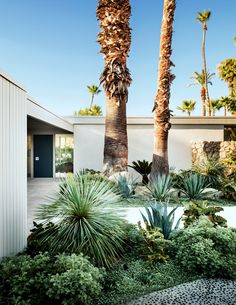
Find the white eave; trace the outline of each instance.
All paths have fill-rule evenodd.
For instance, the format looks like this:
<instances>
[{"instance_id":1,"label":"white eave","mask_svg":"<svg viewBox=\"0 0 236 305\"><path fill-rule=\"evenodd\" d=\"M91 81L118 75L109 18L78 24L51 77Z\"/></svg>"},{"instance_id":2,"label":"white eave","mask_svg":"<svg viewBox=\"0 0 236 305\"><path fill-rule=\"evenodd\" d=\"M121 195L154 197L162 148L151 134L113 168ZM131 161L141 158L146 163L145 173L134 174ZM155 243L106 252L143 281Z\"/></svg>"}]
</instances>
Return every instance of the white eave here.
<instances>
[{"instance_id":1,"label":"white eave","mask_svg":"<svg viewBox=\"0 0 236 305\"><path fill-rule=\"evenodd\" d=\"M38 103L31 97L27 96L27 115L33 118L37 119L54 126L63 129L72 133L74 132L74 129L72 124L66 120L56 115L50 111L43 107Z\"/></svg>"},{"instance_id":2,"label":"white eave","mask_svg":"<svg viewBox=\"0 0 236 305\"><path fill-rule=\"evenodd\" d=\"M236 125L236 116L220 117L201 117L194 116L190 117L172 117L170 122L174 125L226 125L224 126ZM66 116L68 117L63 117L73 125L104 125L105 123L105 117L87 116L82 116L78 117L72 116ZM130 125L153 125L153 117L128 117L127 120L127 124Z\"/></svg>"}]
</instances>

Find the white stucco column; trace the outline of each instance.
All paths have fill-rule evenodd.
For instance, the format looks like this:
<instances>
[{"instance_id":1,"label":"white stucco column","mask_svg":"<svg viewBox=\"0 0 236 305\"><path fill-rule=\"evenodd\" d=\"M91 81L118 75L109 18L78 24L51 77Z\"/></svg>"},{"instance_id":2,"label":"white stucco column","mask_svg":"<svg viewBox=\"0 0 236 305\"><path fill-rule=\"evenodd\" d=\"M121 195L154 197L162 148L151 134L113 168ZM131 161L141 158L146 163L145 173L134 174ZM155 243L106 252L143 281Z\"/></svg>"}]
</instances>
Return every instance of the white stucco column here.
<instances>
[{"instance_id":1,"label":"white stucco column","mask_svg":"<svg viewBox=\"0 0 236 305\"><path fill-rule=\"evenodd\" d=\"M27 230L27 166L26 159L27 155L26 151L27 147L26 143L27 139L27 127L26 92L24 88L3 72L0 71L0 257L13 255L20 251L26 246Z\"/></svg>"}]
</instances>

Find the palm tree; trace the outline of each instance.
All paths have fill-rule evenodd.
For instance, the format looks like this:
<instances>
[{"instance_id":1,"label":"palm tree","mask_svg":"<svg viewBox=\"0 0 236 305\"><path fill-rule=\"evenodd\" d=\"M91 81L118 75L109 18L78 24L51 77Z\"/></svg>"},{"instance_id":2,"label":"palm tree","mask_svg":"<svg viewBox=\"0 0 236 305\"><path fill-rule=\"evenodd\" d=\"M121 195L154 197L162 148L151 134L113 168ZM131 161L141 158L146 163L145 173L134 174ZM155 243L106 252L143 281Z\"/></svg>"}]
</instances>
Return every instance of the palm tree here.
<instances>
[{"instance_id":1,"label":"palm tree","mask_svg":"<svg viewBox=\"0 0 236 305\"><path fill-rule=\"evenodd\" d=\"M163 17L162 22L160 42L159 74L158 75L158 87L153 109L154 113L154 147L152 165L151 178L153 178L158 174L168 174L169 170L168 155L168 132L171 127L170 120L170 111L169 106L170 94L170 90L171 84L175 77L171 72L171 66L173 66L171 59L171 55L172 51L171 47L172 43L173 26L175 9L176 9L176 0L164 0Z\"/></svg>"},{"instance_id":2,"label":"palm tree","mask_svg":"<svg viewBox=\"0 0 236 305\"><path fill-rule=\"evenodd\" d=\"M236 102L234 97L230 96L224 96L220 98L219 103L220 103L223 108L224 106L224 116L227 116L227 111L233 112L232 111L232 110L234 106L233 107L234 103L236 106Z\"/></svg>"},{"instance_id":3,"label":"palm tree","mask_svg":"<svg viewBox=\"0 0 236 305\"><path fill-rule=\"evenodd\" d=\"M203 30L202 49L203 66L204 76L204 83L205 89L206 99L208 106L208 114L211 115L210 104L210 100L208 88L207 77L207 67L206 63L205 46L206 40L207 22L208 22L212 12L204 10L204 13L198 12L197 20L203 25Z\"/></svg>"},{"instance_id":4,"label":"palm tree","mask_svg":"<svg viewBox=\"0 0 236 305\"><path fill-rule=\"evenodd\" d=\"M219 111L223 106L219 99L215 99L217 100L211 100L211 108L213 116L215 116L216 111Z\"/></svg>"},{"instance_id":5,"label":"palm tree","mask_svg":"<svg viewBox=\"0 0 236 305\"><path fill-rule=\"evenodd\" d=\"M91 109L92 108L95 95L98 95L101 91L98 86L97 86L93 84L94 85L87 85L88 92L91 94L91 101L89 109Z\"/></svg>"},{"instance_id":6,"label":"palm tree","mask_svg":"<svg viewBox=\"0 0 236 305\"><path fill-rule=\"evenodd\" d=\"M201 73L195 71L194 74L194 76L190 78L194 80L194 83L192 83L188 86L198 85L201 86L201 91L202 109L202 115L205 116L206 116L206 98L205 81L205 74L203 69ZM207 72L206 74L207 80L207 84L213 85L212 84L211 80L215 75L215 73L211 73Z\"/></svg>"},{"instance_id":7,"label":"palm tree","mask_svg":"<svg viewBox=\"0 0 236 305\"><path fill-rule=\"evenodd\" d=\"M101 31L98 36L98 41L101 45L101 53L103 53L105 62L105 67L100 79L104 87L106 95L106 111L105 134L104 157L104 171L110 173L118 171L127 170L128 162L127 126L126 117L126 104L128 100L128 88L131 83L131 79L129 71L126 64L126 60L130 49L131 39L131 31L129 23L131 12L130 0L99 0L97 11L97 17L100 22Z\"/></svg>"},{"instance_id":8,"label":"palm tree","mask_svg":"<svg viewBox=\"0 0 236 305\"><path fill-rule=\"evenodd\" d=\"M103 113L102 112L101 106L97 105L94 105L90 108L86 107L83 109L78 110L80 111L74 111L74 116L78 117L79 116L102 116Z\"/></svg>"},{"instance_id":9,"label":"palm tree","mask_svg":"<svg viewBox=\"0 0 236 305\"><path fill-rule=\"evenodd\" d=\"M236 95L236 58L230 58L223 61L219 64L217 68L219 77L223 80L228 84L229 90L230 95Z\"/></svg>"},{"instance_id":10,"label":"palm tree","mask_svg":"<svg viewBox=\"0 0 236 305\"><path fill-rule=\"evenodd\" d=\"M191 115L191 111L192 113L195 109L196 101L194 100L184 100L183 99L182 104L181 108L179 105L177 108L177 109L182 111L183 112L187 112L189 117Z\"/></svg>"}]
</instances>

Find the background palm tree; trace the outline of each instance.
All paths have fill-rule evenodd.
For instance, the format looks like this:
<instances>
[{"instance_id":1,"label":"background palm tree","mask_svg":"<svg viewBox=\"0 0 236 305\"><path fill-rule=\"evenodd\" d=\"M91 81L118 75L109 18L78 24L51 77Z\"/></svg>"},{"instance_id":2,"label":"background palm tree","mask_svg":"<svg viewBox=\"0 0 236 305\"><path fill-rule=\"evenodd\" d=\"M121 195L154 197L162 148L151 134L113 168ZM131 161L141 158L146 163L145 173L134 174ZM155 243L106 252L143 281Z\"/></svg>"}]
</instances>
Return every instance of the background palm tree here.
<instances>
[{"instance_id":1,"label":"background palm tree","mask_svg":"<svg viewBox=\"0 0 236 305\"><path fill-rule=\"evenodd\" d=\"M216 111L219 111L223 106L219 99L214 99L216 100L211 100L211 107L213 116L215 116Z\"/></svg>"},{"instance_id":2,"label":"background palm tree","mask_svg":"<svg viewBox=\"0 0 236 305\"><path fill-rule=\"evenodd\" d=\"M98 86L97 86L93 84L94 85L87 85L88 92L91 94L91 101L90 106L89 108L91 109L93 105L95 95L98 95L101 91Z\"/></svg>"},{"instance_id":3,"label":"background palm tree","mask_svg":"<svg viewBox=\"0 0 236 305\"><path fill-rule=\"evenodd\" d=\"M183 99L182 104L181 108L179 105L177 108L177 109L183 112L187 112L189 117L191 115L191 111L192 113L195 109L196 101L194 100L184 100Z\"/></svg>"},{"instance_id":4,"label":"background palm tree","mask_svg":"<svg viewBox=\"0 0 236 305\"><path fill-rule=\"evenodd\" d=\"M83 109L78 110L80 111L74 111L73 115L77 117L80 116L102 116L103 113L102 112L101 106L97 105L94 105L90 108L86 107Z\"/></svg>"},{"instance_id":5,"label":"background palm tree","mask_svg":"<svg viewBox=\"0 0 236 305\"><path fill-rule=\"evenodd\" d=\"M223 61L219 64L217 68L219 77L223 80L228 84L229 92L230 95L235 96L236 96L236 58L230 58Z\"/></svg>"},{"instance_id":6,"label":"background palm tree","mask_svg":"<svg viewBox=\"0 0 236 305\"><path fill-rule=\"evenodd\" d=\"M230 111L230 105L233 105L231 104L236 103L235 99L231 96L224 96L222 97L221 97L219 101L221 105L224 109L224 116L227 116L227 111Z\"/></svg>"},{"instance_id":7,"label":"background palm tree","mask_svg":"<svg viewBox=\"0 0 236 305\"><path fill-rule=\"evenodd\" d=\"M126 117L126 104L128 100L128 88L131 83L131 79L129 71L126 64L126 60L130 49L131 39L131 30L129 25L129 21L131 13L131 9L129 0L100 0L97 9L97 17L100 22L101 31L98 36L98 41L101 45L101 53L103 53L105 62L105 67L100 79L100 80L104 87L106 95L106 112L105 133L104 156L104 171L110 173L118 171L127 170L128 162L127 126Z\"/></svg>"},{"instance_id":8,"label":"background palm tree","mask_svg":"<svg viewBox=\"0 0 236 305\"><path fill-rule=\"evenodd\" d=\"M152 164L151 179L155 177L158 174L166 174L169 172L168 153L168 132L171 127L170 120L170 111L169 106L170 94L170 90L171 84L175 77L171 72L171 66L174 66L171 60L172 48L171 50L173 29L174 15L176 7L176 0L164 0L163 17L162 22L160 42L159 72L158 75L158 87L153 109L154 113L154 147Z\"/></svg>"},{"instance_id":9,"label":"background palm tree","mask_svg":"<svg viewBox=\"0 0 236 305\"><path fill-rule=\"evenodd\" d=\"M204 13L198 12L197 20L203 25L203 30L202 49L203 66L204 76L204 82L205 88L206 100L208 104L208 114L211 115L210 104L210 100L208 88L207 77L207 67L206 63L205 46L206 40L207 22L208 22L212 12L204 10Z\"/></svg>"},{"instance_id":10,"label":"background palm tree","mask_svg":"<svg viewBox=\"0 0 236 305\"><path fill-rule=\"evenodd\" d=\"M205 80L205 74L203 69L201 73L195 71L194 74L194 76L190 78L194 80L194 83L192 83L188 86L198 85L201 87L201 91L202 109L202 115L205 116L206 116L206 97ZM207 84L213 85L211 80L215 75L215 73L211 73L207 72L206 74L207 80Z\"/></svg>"}]
</instances>

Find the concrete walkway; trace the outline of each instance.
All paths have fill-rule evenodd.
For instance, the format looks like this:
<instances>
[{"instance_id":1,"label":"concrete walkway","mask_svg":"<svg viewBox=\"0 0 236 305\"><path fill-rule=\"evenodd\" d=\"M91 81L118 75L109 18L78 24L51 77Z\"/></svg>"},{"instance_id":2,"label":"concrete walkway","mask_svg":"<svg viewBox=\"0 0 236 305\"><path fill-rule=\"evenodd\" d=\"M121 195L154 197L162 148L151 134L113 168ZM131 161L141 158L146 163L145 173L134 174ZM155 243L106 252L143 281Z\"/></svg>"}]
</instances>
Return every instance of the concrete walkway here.
<instances>
[{"instance_id":1,"label":"concrete walkway","mask_svg":"<svg viewBox=\"0 0 236 305\"><path fill-rule=\"evenodd\" d=\"M31 227L32 228L34 216L34 213L37 207L42 203L48 202L48 197L52 196L57 191L59 182L60 181L59 179L47 178L37 178L33 179L28 179L28 233Z\"/></svg>"},{"instance_id":2,"label":"concrete walkway","mask_svg":"<svg viewBox=\"0 0 236 305\"><path fill-rule=\"evenodd\" d=\"M209 280L199 280L189 283L182 284L172 288L167 289L147 295L141 298L130 303L127 305L236 305L236 281L215 279Z\"/></svg>"}]
</instances>

